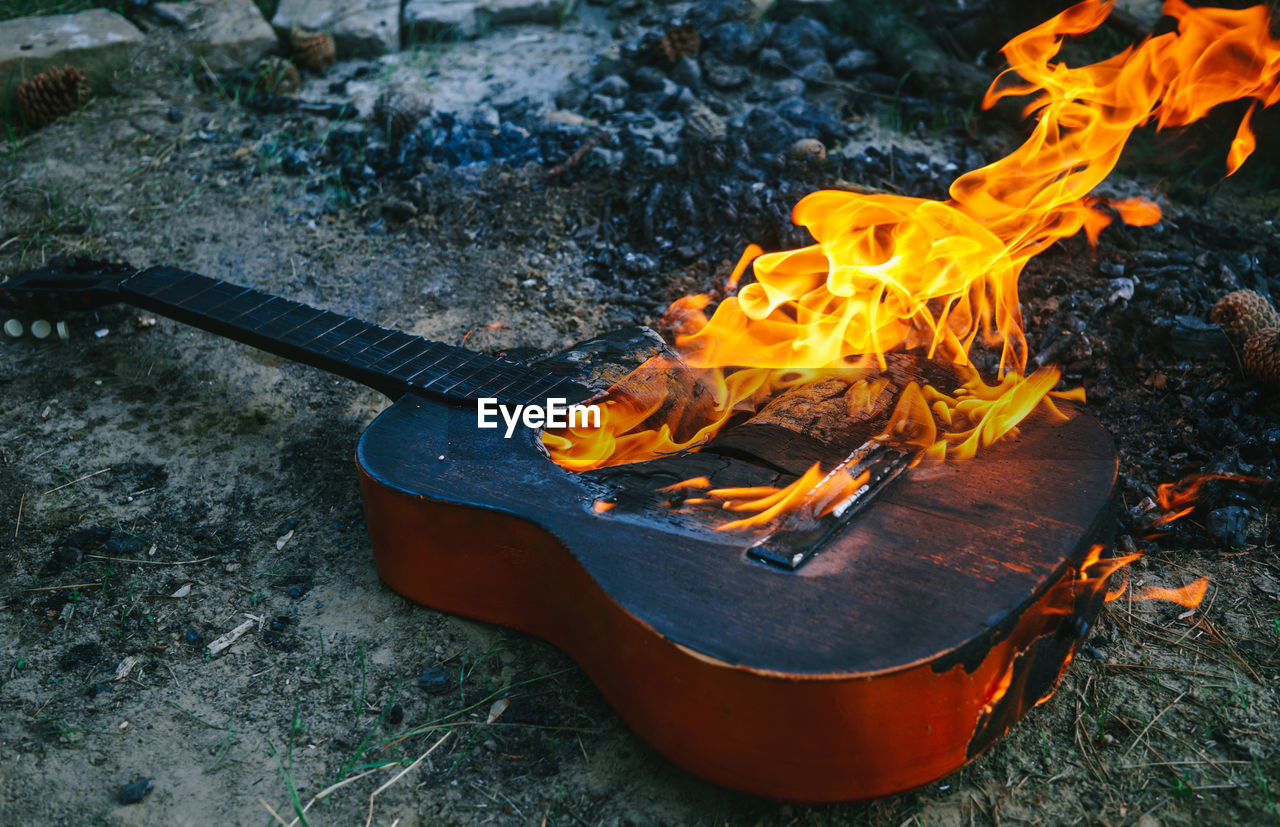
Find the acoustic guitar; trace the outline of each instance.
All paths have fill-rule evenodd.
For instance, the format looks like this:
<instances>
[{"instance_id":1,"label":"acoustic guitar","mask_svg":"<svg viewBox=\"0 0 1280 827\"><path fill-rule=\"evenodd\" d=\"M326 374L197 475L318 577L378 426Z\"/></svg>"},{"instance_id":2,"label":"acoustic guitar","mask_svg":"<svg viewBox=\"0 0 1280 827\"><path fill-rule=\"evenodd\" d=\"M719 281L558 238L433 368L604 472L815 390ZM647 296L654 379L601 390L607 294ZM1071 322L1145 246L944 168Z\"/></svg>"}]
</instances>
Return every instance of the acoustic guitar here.
<instances>
[{"instance_id":1,"label":"acoustic guitar","mask_svg":"<svg viewBox=\"0 0 1280 827\"><path fill-rule=\"evenodd\" d=\"M1032 706L1049 696L1101 604L1105 584L1091 566L1111 543L1117 458L1110 436L1090 414L1072 407L1065 423L1032 416L1013 437L972 460L911 468L893 449L867 453L871 498L798 531L785 527L768 534L716 530L725 519L713 511L682 508L659 489L700 474L715 484L785 483L798 473L786 457L805 455L808 436L793 433L772 459L751 454L749 438L588 473L567 472L548 458L537 429L477 429L476 399L523 405L552 398L585 401L600 390L600 376L583 367L620 340L605 337L535 366L463 350L170 267L142 269L84 262L13 275L0 286L0 298L35 318L49 318L60 309L122 301L361 382L394 400L360 436L355 458L375 564L387 586L426 606L523 630L560 646L583 668L630 727L670 760L715 783L753 794L803 801L851 800L894 793L941 778L980 754Z\"/></svg>"}]
</instances>

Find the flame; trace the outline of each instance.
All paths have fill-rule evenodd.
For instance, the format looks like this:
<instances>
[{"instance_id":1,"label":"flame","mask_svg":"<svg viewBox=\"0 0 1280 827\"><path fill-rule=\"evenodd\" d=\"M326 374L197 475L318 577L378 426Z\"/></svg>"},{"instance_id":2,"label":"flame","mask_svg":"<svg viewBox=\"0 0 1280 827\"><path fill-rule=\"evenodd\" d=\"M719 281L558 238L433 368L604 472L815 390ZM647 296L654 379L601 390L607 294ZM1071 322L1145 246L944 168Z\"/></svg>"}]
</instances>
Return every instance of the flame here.
<instances>
[{"instance_id":1,"label":"flame","mask_svg":"<svg viewBox=\"0 0 1280 827\"><path fill-rule=\"evenodd\" d=\"M1177 31L1154 36L1100 63L1072 68L1056 60L1064 39L1094 31L1113 9L1111 0L1087 0L1012 39L1002 50L1010 66L993 83L982 101L987 108L1011 96L1031 96L1024 113L1036 119L1029 139L1008 156L957 178L946 202L898 195L818 191L796 203L792 220L808 229L816 243L803 248L764 254L754 245L745 251L725 286L726 295L707 317L711 295L690 296L673 303L663 321L684 361L714 396L714 410L696 430L677 439L667 424L653 423L656 404L622 395L606 397L602 428L544 435L551 457L565 468L581 470L643 459L692 447L713 436L739 411L752 412L772 395L811 378L805 371L862 371L886 366L886 352L915 349L955 367L963 383L954 394L913 383L900 397L885 433L921 446L932 459L967 458L1009 433L1037 407L1061 417L1052 402L1060 371L1050 366L1025 375L1028 352L1018 294L1018 278L1029 259L1057 241L1083 231L1092 243L1116 215L1127 224L1146 225L1160 220L1160 208L1144 198L1109 200L1089 194L1113 170L1132 131L1147 123L1163 128L1187 125L1225 101L1253 99L1232 145L1226 172L1235 172L1256 146L1249 121L1254 107L1280 101L1280 42L1270 37L1266 7L1235 10L1190 7L1181 0L1167 0L1163 11L1177 20ZM792 494L812 482L808 473L790 487L746 499L763 515L793 502ZM988 385L969 359L974 346L999 351L998 381ZM750 263L755 281L740 285Z\"/></svg>"},{"instance_id":2,"label":"flame","mask_svg":"<svg viewBox=\"0 0 1280 827\"><path fill-rule=\"evenodd\" d=\"M1148 524L1152 528L1166 525L1191 513L1195 508L1203 487L1208 483L1215 480L1222 480L1263 484L1272 482L1272 480L1228 473L1210 474L1192 474L1172 483L1161 484L1157 487L1156 504L1164 513L1153 517Z\"/></svg>"},{"instance_id":3,"label":"flame","mask_svg":"<svg viewBox=\"0 0 1280 827\"><path fill-rule=\"evenodd\" d=\"M1206 594L1209 581L1207 577L1202 577L1186 586L1169 588L1153 586L1148 586L1131 597L1136 601L1158 600L1175 603L1189 609L1198 608L1203 601Z\"/></svg>"}]
</instances>

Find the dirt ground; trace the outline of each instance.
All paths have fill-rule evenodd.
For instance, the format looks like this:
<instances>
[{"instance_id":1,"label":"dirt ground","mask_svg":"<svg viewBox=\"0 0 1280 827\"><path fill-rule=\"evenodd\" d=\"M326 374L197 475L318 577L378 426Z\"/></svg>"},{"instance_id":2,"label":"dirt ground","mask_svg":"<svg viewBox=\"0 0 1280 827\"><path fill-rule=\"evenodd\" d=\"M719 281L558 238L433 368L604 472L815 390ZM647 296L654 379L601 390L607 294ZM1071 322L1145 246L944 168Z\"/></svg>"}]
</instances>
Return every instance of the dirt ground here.
<instances>
[{"instance_id":1,"label":"dirt ground","mask_svg":"<svg viewBox=\"0 0 1280 827\"><path fill-rule=\"evenodd\" d=\"M71 340L0 346L0 822L65 824L254 823L293 822L300 805L311 824L582 824L1243 824L1280 820L1280 573L1268 523L1250 531L1257 544L1226 552L1170 546L1134 565L1133 582L1175 586L1206 574L1213 584L1201 611L1121 600L1111 604L1057 692L979 760L936 785L869 803L805 807L726 792L677 769L631 734L571 660L541 640L412 605L382 585L373 570L351 458L358 434L386 403L371 390L171 322L141 326L138 311L114 307L71 318ZM0 175L0 272L67 254L117 255L137 264L169 263L435 338L478 349L551 348L651 315L652 308L606 298L579 276L582 252L562 241L593 207L592 182L552 188L541 169L494 169L456 191L437 214L388 223L380 200L343 204L270 163L277 138L331 128L324 119L260 115L205 92L158 52L84 110L3 148ZM205 657L204 645L250 617L262 622L219 658ZM150 777L155 788L138 805L119 804L120 786ZM657 306L696 285L696 274L672 271ZM486 724L491 703L502 695L511 703L497 723ZM701 273L711 273L739 249L723 249Z\"/></svg>"}]
</instances>

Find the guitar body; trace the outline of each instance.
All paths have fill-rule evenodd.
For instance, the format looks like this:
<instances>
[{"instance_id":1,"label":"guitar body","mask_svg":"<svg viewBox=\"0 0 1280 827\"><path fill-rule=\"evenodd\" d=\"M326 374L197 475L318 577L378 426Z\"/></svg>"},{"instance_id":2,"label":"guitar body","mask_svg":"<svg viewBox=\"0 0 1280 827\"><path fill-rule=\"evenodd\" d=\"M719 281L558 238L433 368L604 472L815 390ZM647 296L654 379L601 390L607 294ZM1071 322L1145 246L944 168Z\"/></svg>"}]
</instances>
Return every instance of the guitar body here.
<instances>
[{"instance_id":1,"label":"guitar body","mask_svg":"<svg viewBox=\"0 0 1280 827\"><path fill-rule=\"evenodd\" d=\"M914 471L879 497L802 569L787 572L750 560L735 537L591 509L601 490L548 461L527 432L509 438L474 428L474 413L409 395L385 411L360 438L357 462L376 566L387 585L420 604L527 631L556 644L580 664L631 727L672 761L716 783L754 794L811 802L859 799L897 792L940 778L976 756L1052 689L1101 602L1098 584L1080 580L1081 563L1094 544L1108 544L1116 464L1110 437L1092 417L1078 412L1066 423L1029 422L1020 438L995 447L983 460Z\"/></svg>"},{"instance_id":2,"label":"guitar body","mask_svg":"<svg viewBox=\"0 0 1280 827\"><path fill-rule=\"evenodd\" d=\"M1101 604L1106 579L1088 568L1110 544L1117 461L1111 438L1092 416L1072 408L1065 423L1035 414L975 460L909 468L900 449L873 439L874 426L837 452L807 431L757 422L732 427L700 449L575 475L548 459L536 430L478 429L477 399L525 405L553 398L584 399L601 386L582 366L613 348L606 336L585 345L560 364L527 365L455 348L175 268L80 262L13 275L0 285L0 301L38 318L65 308L124 301L364 383L396 399L365 431L355 453L376 567L389 587L427 606L527 631L558 645L578 662L634 731L673 761L716 783L750 793L792 800L837 801L891 794L941 778L981 753L1054 687ZM870 482L818 523L759 532L723 531L725 513L671 493L681 482L704 476L712 487L787 485L813 463L856 456L866 458ZM894 353L894 376L920 365ZM641 335L638 340L645 359L663 344Z\"/></svg>"}]
</instances>

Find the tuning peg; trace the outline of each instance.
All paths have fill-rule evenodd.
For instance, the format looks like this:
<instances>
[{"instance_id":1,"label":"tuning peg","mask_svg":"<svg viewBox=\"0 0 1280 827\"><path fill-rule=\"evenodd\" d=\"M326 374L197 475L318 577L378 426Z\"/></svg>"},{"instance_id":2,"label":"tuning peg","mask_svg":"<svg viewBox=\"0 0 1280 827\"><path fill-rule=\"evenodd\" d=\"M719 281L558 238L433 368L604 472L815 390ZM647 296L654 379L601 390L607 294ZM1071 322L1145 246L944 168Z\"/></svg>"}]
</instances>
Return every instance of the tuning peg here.
<instances>
[{"instance_id":1,"label":"tuning peg","mask_svg":"<svg viewBox=\"0 0 1280 827\"><path fill-rule=\"evenodd\" d=\"M21 321L16 318L10 318L4 323L3 328L4 332L11 338L18 338L22 336L24 327Z\"/></svg>"},{"instance_id":2,"label":"tuning peg","mask_svg":"<svg viewBox=\"0 0 1280 827\"><path fill-rule=\"evenodd\" d=\"M49 336L53 329L51 324L46 320L40 319L31 323L30 328L31 334L37 339L43 340Z\"/></svg>"},{"instance_id":3,"label":"tuning peg","mask_svg":"<svg viewBox=\"0 0 1280 827\"><path fill-rule=\"evenodd\" d=\"M58 338L64 341L69 340L70 334L68 326L65 321L60 321L56 323L55 328Z\"/></svg>"}]
</instances>

